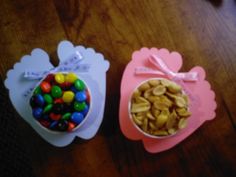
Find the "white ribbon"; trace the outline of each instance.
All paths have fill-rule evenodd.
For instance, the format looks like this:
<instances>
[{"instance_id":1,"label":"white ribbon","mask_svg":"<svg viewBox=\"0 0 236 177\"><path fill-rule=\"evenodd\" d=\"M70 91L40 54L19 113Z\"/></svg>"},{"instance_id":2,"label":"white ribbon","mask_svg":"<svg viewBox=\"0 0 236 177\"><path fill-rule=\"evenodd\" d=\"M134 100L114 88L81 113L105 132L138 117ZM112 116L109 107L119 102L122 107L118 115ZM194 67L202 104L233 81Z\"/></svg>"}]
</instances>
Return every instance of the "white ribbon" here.
<instances>
[{"instance_id":1,"label":"white ribbon","mask_svg":"<svg viewBox=\"0 0 236 177\"><path fill-rule=\"evenodd\" d=\"M164 63L162 59L155 55L151 55L148 60L149 60L150 64L151 63L159 69L161 71L151 69L146 67L139 67L135 68L135 73L138 74L151 74L164 76L165 74L168 78L176 80L191 81L197 81L198 79L198 73L196 72L178 73L176 73L169 69L165 63Z\"/></svg>"},{"instance_id":2,"label":"white ribbon","mask_svg":"<svg viewBox=\"0 0 236 177\"><path fill-rule=\"evenodd\" d=\"M28 70L24 72L24 77L31 80L39 80L41 79L50 73L61 72L76 72L74 73L82 72L86 72L89 70L90 66L89 64L81 64L80 61L84 59L79 51L77 51L67 59L61 63L60 63L58 67L53 68L49 70L41 71L34 71ZM32 92L34 87L30 87L30 88L26 90L23 94L24 97L27 97Z\"/></svg>"},{"instance_id":3,"label":"white ribbon","mask_svg":"<svg viewBox=\"0 0 236 177\"><path fill-rule=\"evenodd\" d=\"M49 70L43 71L34 71L28 70L24 72L24 77L28 79L32 79L32 80L44 78L43 77L50 73L61 72L87 72L90 66L87 64L81 64L80 61L84 59L79 51L77 51L67 59L61 63L60 63L58 67L53 68Z\"/></svg>"}]
</instances>

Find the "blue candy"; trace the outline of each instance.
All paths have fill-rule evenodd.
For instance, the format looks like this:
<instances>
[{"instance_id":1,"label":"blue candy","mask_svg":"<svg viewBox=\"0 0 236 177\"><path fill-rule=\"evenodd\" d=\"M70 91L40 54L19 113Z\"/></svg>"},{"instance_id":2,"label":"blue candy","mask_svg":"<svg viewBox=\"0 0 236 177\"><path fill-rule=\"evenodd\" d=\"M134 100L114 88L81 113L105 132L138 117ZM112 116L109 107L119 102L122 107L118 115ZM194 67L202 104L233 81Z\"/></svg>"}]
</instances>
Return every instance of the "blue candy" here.
<instances>
[{"instance_id":1,"label":"blue candy","mask_svg":"<svg viewBox=\"0 0 236 177\"><path fill-rule=\"evenodd\" d=\"M51 129L55 129L58 123L58 121L54 121L50 124L49 128Z\"/></svg>"},{"instance_id":2,"label":"blue candy","mask_svg":"<svg viewBox=\"0 0 236 177\"><path fill-rule=\"evenodd\" d=\"M79 91L74 87L76 86L71 86L71 88L70 88L72 92L76 93L75 94Z\"/></svg>"},{"instance_id":3,"label":"blue candy","mask_svg":"<svg viewBox=\"0 0 236 177\"><path fill-rule=\"evenodd\" d=\"M85 101L87 99L86 92L84 91L80 91L76 93L75 97L76 101L81 102Z\"/></svg>"},{"instance_id":4,"label":"blue candy","mask_svg":"<svg viewBox=\"0 0 236 177\"><path fill-rule=\"evenodd\" d=\"M72 113L71 117L71 121L77 124L80 124L83 120L84 119L84 115L82 113L78 112L73 112L75 113Z\"/></svg>"},{"instance_id":5,"label":"blue candy","mask_svg":"<svg viewBox=\"0 0 236 177\"><path fill-rule=\"evenodd\" d=\"M37 94L35 97L35 103L40 107L42 107L43 106L45 102L43 96L41 94Z\"/></svg>"},{"instance_id":6,"label":"blue candy","mask_svg":"<svg viewBox=\"0 0 236 177\"><path fill-rule=\"evenodd\" d=\"M38 119L41 118L41 117L43 113L43 109L41 108L37 108L33 109L33 114L34 118Z\"/></svg>"}]
</instances>

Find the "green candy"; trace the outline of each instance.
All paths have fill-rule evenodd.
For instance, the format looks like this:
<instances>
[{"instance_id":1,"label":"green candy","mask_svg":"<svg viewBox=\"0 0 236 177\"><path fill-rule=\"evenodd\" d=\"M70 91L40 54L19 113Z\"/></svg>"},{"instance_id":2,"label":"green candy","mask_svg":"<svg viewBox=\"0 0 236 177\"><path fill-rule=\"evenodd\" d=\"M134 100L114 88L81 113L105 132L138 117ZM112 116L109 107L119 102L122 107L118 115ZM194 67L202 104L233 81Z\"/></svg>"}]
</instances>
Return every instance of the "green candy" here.
<instances>
[{"instance_id":1,"label":"green candy","mask_svg":"<svg viewBox=\"0 0 236 177\"><path fill-rule=\"evenodd\" d=\"M43 111L44 113L48 112L52 109L53 105L52 104L48 104L44 109Z\"/></svg>"},{"instance_id":2,"label":"green candy","mask_svg":"<svg viewBox=\"0 0 236 177\"><path fill-rule=\"evenodd\" d=\"M60 87L58 86L53 86L51 90L51 95L55 98L60 98L62 95L62 91Z\"/></svg>"},{"instance_id":3,"label":"green candy","mask_svg":"<svg viewBox=\"0 0 236 177\"><path fill-rule=\"evenodd\" d=\"M49 104L53 103L53 98L50 96L52 95L46 94L45 93L44 98L45 102Z\"/></svg>"},{"instance_id":4,"label":"green candy","mask_svg":"<svg viewBox=\"0 0 236 177\"><path fill-rule=\"evenodd\" d=\"M70 119L71 113L68 112L66 113L62 116L62 120L66 120Z\"/></svg>"},{"instance_id":5,"label":"green candy","mask_svg":"<svg viewBox=\"0 0 236 177\"><path fill-rule=\"evenodd\" d=\"M83 81L79 79L77 79L74 84L75 88L80 91L81 91L85 89L85 85Z\"/></svg>"},{"instance_id":6,"label":"green candy","mask_svg":"<svg viewBox=\"0 0 236 177\"><path fill-rule=\"evenodd\" d=\"M42 92L40 86L37 86L35 89L33 94L35 95L43 93Z\"/></svg>"},{"instance_id":7,"label":"green candy","mask_svg":"<svg viewBox=\"0 0 236 177\"><path fill-rule=\"evenodd\" d=\"M83 111L86 107L86 103L84 102L79 103L81 102L74 102L74 109L77 111Z\"/></svg>"}]
</instances>

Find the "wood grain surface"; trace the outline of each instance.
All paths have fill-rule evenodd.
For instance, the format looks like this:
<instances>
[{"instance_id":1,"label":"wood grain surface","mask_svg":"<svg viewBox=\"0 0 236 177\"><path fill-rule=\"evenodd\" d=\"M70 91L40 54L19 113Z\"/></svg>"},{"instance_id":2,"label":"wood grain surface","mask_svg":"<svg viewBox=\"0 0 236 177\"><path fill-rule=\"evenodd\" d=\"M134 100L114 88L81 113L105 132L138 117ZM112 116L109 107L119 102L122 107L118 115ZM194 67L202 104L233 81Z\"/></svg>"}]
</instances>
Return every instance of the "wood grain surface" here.
<instances>
[{"instance_id":1,"label":"wood grain surface","mask_svg":"<svg viewBox=\"0 0 236 177\"><path fill-rule=\"evenodd\" d=\"M7 71L24 55L30 53L32 49L38 47L43 49L49 53L54 64L58 63L55 49L60 41L66 39L71 41L75 44L93 48L104 55L110 61L111 67L107 74L107 95L104 119L97 135L92 139L88 141L77 139L69 146L62 148L56 148L47 143L34 132L32 128L19 117L15 122L20 131L17 136L27 154L35 176L40 177L76 177L80 176L85 177L183 177L232 177L236 176L236 85L236 1L232 0L122 0L34 0L1 0L0 7L0 69L1 79L5 80ZM171 51L176 51L180 52L184 60L182 71L187 70L197 65L204 67L207 73L207 78L216 94L216 99L218 106L215 119L206 123L188 138L172 149L158 154L150 154L145 151L141 142L130 141L124 137L120 130L118 122L118 115L121 77L126 64L130 61L132 52L144 46L148 47L167 48ZM9 111L15 113L14 107L8 106Z\"/></svg>"}]
</instances>

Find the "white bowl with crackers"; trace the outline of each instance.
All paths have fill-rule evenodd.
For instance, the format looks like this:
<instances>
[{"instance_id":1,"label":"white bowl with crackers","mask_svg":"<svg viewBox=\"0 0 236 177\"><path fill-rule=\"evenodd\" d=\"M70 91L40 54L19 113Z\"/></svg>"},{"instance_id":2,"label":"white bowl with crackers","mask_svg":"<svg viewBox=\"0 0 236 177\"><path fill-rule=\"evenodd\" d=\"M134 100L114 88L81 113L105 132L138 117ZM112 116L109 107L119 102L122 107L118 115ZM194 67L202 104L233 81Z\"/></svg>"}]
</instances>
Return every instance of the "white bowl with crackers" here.
<instances>
[{"instance_id":1,"label":"white bowl with crackers","mask_svg":"<svg viewBox=\"0 0 236 177\"><path fill-rule=\"evenodd\" d=\"M131 121L138 131L147 137L152 138L158 139L167 138L172 136L176 134L187 126L187 121L191 114L189 110L189 99L181 86L175 82L164 78L151 78L140 83L133 91L129 100L128 109L129 113L129 117Z\"/></svg>"}]
</instances>

